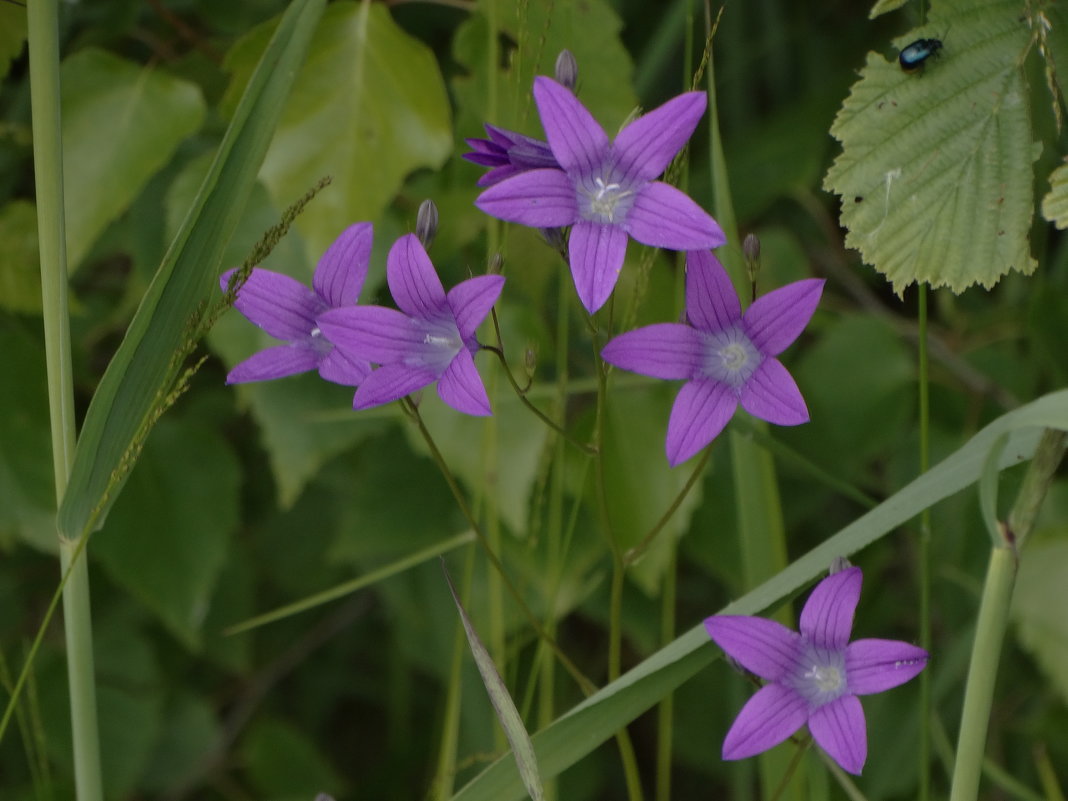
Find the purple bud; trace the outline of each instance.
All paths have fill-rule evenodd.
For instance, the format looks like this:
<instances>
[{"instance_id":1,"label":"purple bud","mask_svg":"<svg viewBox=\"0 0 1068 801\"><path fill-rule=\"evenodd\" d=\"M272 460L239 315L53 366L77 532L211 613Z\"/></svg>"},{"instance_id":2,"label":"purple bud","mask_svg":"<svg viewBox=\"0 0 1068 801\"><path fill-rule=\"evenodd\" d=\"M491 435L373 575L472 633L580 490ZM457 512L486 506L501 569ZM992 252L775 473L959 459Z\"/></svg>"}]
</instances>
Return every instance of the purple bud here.
<instances>
[{"instance_id":1,"label":"purple bud","mask_svg":"<svg viewBox=\"0 0 1068 801\"><path fill-rule=\"evenodd\" d=\"M437 208L432 200L428 199L421 203L417 213L416 234L425 249L429 250L438 226L439 216Z\"/></svg>"},{"instance_id":2,"label":"purple bud","mask_svg":"<svg viewBox=\"0 0 1068 801\"><path fill-rule=\"evenodd\" d=\"M571 51L565 49L560 52L555 63L555 78L557 82L569 90L574 94L577 83L578 73L577 63L575 58Z\"/></svg>"}]
</instances>

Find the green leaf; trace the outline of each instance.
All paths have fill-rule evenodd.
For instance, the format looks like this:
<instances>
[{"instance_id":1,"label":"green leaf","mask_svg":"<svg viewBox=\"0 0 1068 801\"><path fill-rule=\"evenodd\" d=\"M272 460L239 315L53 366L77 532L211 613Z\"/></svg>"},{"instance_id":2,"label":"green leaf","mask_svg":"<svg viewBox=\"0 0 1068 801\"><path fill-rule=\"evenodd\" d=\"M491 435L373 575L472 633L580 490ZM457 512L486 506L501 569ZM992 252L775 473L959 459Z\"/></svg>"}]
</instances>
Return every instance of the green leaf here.
<instances>
[{"instance_id":1,"label":"green leaf","mask_svg":"<svg viewBox=\"0 0 1068 801\"><path fill-rule=\"evenodd\" d=\"M869 12L869 19L874 19L877 17L895 10L905 5L909 0L876 0Z\"/></svg>"},{"instance_id":2,"label":"green leaf","mask_svg":"<svg viewBox=\"0 0 1068 801\"><path fill-rule=\"evenodd\" d=\"M715 614L756 614L771 610L826 570L835 556L848 556L879 539L930 506L977 481L993 442L1004 432L1011 432L1001 462L1002 469L1031 457L1045 427L1068 430L1068 390L1046 395L995 420L938 465L795 561L784 570ZM698 625L563 715L532 738L543 779L551 779L589 753L713 660L717 653L702 625ZM453 796L454 801L519 801L525 791L511 755L503 756Z\"/></svg>"},{"instance_id":3,"label":"green leaf","mask_svg":"<svg viewBox=\"0 0 1068 801\"><path fill-rule=\"evenodd\" d=\"M0 253L5 254L0 264L0 307L16 313L40 313L42 305L37 230L36 206L31 202L24 200L14 200L0 208Z\"/></svg>"},{"instance_id":4,"label":"green leaf","mask_svg":"<svg viewBox=\"0 0 1068 801\"><path fill-rule=\"evenodd\" d=\"M94 541L95 554L113 579L150 608L187 647L199 649L203 620L228 551L228 541L238 522L239 466L225 441L210 429L193 424L163 420L152 434L122 496L113 508L105 528Z\"/></svg>"},{"instance_id":5,"label":"green leaf","mask_svg":"<svg viewBox=\"0 0 1068 801\"><path fill-rule=\"evenodd\" d=\"M246 736L241 748L242 760L258 793L258 797L272 801L286 799L306 801L315 797L316 792L325 790L338 795L344 788L343 781L321 754L324 749L309 740L307 736L295 727L281 720L268 718L259 722Z\"/></svg>"},{"instance_id":6,"label":"green leaf","mask_svg":"<svg viewBox=\"0 0 1068 801\"><path fill-rule=\"evenodd\" d=\"M1029 275L1036 267L1027 241L1033 213L1033 162L1037 155L1032 136L1028 86L1020 65L1029 43L1028 28L1020 22L1020 3L1009 0L981 4L955 0L934 6L930 24L894 41L899 49L920 37L946 36L944 49L920 72L906 75L894 60L872 53L830 130L844 147L825 178L825 187L842 197L841 224L848 229L846 244L859 250L864 260L886 276L899 294L912 282L925 282L959 292L976 283L989 287L1012 268Z\"/></svg>"},{"instance_id":7,"label":"green leaf","mask_svg":"<svg viewBox=\"0 0 1068 801\"><path fill-rule=\"evenodd\" d=\"M280 208L305 191L310 181L329 174L334 182L316 198L314 210L297 221L314 261L347 225L356 220L376 220L398 191L405 177L419 167L440 167L451 151L451 117L444 85L433 51L395 25L386 4L342 2L330 4L313 38L308 62L298 75L260 176ZM243 85L272 28L269 24L254 31L235 46L227 61L234 74L233 87Z\"/></svg>"},{"instance_id":8,"label":"green leaf","mask_svg":"<svg viewBox=\"0 0 1068 801\"><path fill-rule=\"evenodd\" d=\"M57 546L55 531L55 489L50 454L50 433L44 351L39 342L15 329L4 326L0 328L0 351L3 355L6 378L0 382L0 500L0 544L9 545L12 539L18 538L43 551L55 553Z\"/></svg>"},{"instance_id":9,"label":"green leaf","mask_svg":"<svg viewBox=\"0 0 1068 801\"><path fill-rule=\"evenodd\" d=\"M699 457L673 469L667 462L664 444L671 405L679 387L660 382L627 392L617 391L609 393L605 417L604 470L612 534L623 551L638 545L676 499L699 461ZM643 557L627 572L647 594L655 595L671 555L670 540L679 538L688 528L691 515L700 502L701 488L700 484L693 487Z\"/></svg>"},{"instance_id":10,"label":"green leaf","mask_svg":"<svg viewBox=\"0 0 1068 801\"><path fill-rule=\"evenodd\" d=\"M483 136L482 123L487 122L543 137L531 93L535 75L552 75L557 54L565 47L573 52L579 67L579 97L611 137L637 105L631 79L633 64L621 40L622 20L606 0L558 0L552 3L521 3L515 8L500 0L480 0L479 9L458 30L453 47L456 60L467 67L467 73L459 75L451 82L461 110L461 128L468 136ZM516 46L510 53L502 40L501 51L492 67L499 70L496 75L489 75L489 14L494 16L501 30ZM491 98L490 86L496 87L497 95ZM510 65L506 70L498 66L503 63Z\"/></svg>"},{"instance_id":11,"label":"green leaf","mask_svg":"<svg viewBox=\"0 0 1068 801\"><path fill-rule=\"evenodd\" d=\"M163 262L91 402L78 443L69 484L59 512L60 531L76 539L88 527L99 525L117 494L133 456L130 450L159 401L156 394L169 388L174 376L173 355L185 340L199 304L213 292L222 252L241 217L286 94L306 51L325 0L294 0L266 51L238 107L196 201Z\"/></svg>"},{"instance_id":12,"label":"green leaf","mask_svg":"<svg viewBox=\"0 0 1068 801\"><path fill-rule=\"evenodd\" d=\"M26 8L14 3L0 2L0 79L4 78L8 73L12 60L20 54L27 36Z\"/></svg>"},{"instance_id":13,"label":"green leaf","mask_svg":"<svg viewBox=\"0 0 1068 801\"><path fill-rule=\"evenodd\" d=\"M153 67L145 67L100 50L85 48L65 59L61 68L65 211L68 260L73 270L79 264L102 231L128 207L149 180L171 158L180 142L200 128L206 108L198 86Z\"/></svg>"},{"instance_id":14,"label":"green leaf","mask_svg":"<svg viewBox=\"0 0 1068 801\"><path fill-rule=\"evenodd\" d=\"M1062 164L1051 173L1049 178L1050 190L1042 199L1042 215L1047 221L1052 222L1059 230L1068 227L1068 164Z\"/></svg>"},{"instance_id":15,"label":"green leaf","mask_svg":"<svg viewBox=\"0 0 1068 801\"><path fill-rule=\"evenodd\" d=\"M442 559L442 565L448 587L458 611L471 651L495 712L512 750L518 771L529 796L535 801L545 798L534 749L521 717L491 656L482 643L462 604Z\"/></svg>"},{"instance_id":16,"label":"green leaf","mask_svg":"<svg viewBox=\"0 0 1068 801\"><path fill-rule=\"evenodd\" d=\"M1068 541L1052 541L1035 544L1023 551L1013 600L1012 615L1021 644L1035 659L1043 672L1064 701L1068 704L1068 618L1063 614L1065 577L1068 573Z\"/></svg>"}]
</instances>

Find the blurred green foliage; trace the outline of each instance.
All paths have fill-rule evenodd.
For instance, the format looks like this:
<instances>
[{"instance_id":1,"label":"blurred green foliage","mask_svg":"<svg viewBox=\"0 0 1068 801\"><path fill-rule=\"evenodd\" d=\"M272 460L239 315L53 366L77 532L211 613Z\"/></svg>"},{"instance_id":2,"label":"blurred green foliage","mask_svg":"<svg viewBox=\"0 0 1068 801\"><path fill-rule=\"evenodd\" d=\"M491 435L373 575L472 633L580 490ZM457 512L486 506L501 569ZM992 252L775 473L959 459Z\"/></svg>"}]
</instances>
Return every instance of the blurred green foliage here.
<instances>
[{"instance_id":1,"label":"blurred green foliage","mask_svg":"<svg viewBox=\"0 0 1068 801\"><path fill-rule=\"evenodd\" d=\"M494 717L469 656L452 682L457 616L436 564L415 567L344 600L236 637L223 637L225 627L341 583L467 529L423 442L394 407L354 415L350 390L308 377L226 388L225 371L269 339L233 312L207 338L208 363L156 431L91 550L103 751L108 794L112 799L313 799L320 790L342 799L423 798L444 782L460 786L503 750ZM472 207L479 170L458 157L485 120L539 135L529 84L568 46L579 60L579 94L610 133L638 106L651 108L689 85L686 39L699 57L704 41L698 3L632 0L481 1L468 3L331 3L223 260L238 265L285 208L327 173L334 184L315 199L264 265L308 281L318 254L349 221L375 222L373 266L362 301L381 302L384 256L394 237L414 229L415 208L429 195L441 208L440 234L431 253L447 285L484 269L495 248L504 255L508 286L499 308L506 352L518 374L528 348L535 356L533 400L562 409L579 438L593 427L591 340L580 317L572 314L567 361L557 358L557 284L571 280L536 233L489 222ZM827 132L864 62L913 97L940 91L942 75L898 76L891 61L917 19L909 8L869 21L862 7L765 0L726 7L715 42L716 86L739 225L763 238L761 292L808 275L828 277L826 297L809 331L784 357L808 400L813 423L771 435L837 479L881 500L915 478L918 448L915 406L915 304L845 248L837 198L820 190L822 177L840 151ZM63 4L64 103L77 400L83 412L194 195L283 2L127 1ZM0 1L0 473L0 682L8 687L58 580L38 289L23 11ZM588 676L604 682L609 565L584 456L557 456L551 434L516 401L496 364L479 355L496 413L493 423L458 418L427 391L420 408L439 447L475 506L499 515L504 560L527 601ZM1068 309L1068 249L1056 233L1015 220L1040 266L1034 276L1007 273L992 290L932 294L932 455L937 462L996 415L1068 381L1063 335ZM991 734L991 757L1030 787L1038 787L1038 746L1068 783L1067 630L1049 610L1062 608L1067 509L1061 486L1021 570L1020 591ZM660 644L659 600L671 537L678 542L677 628L682 632L744 592L728 449L717 444L708 470L655 549L629 575L624 598L624 666L637 664ZM936 724L953 739L987 542L973 493L965 491L933 508ZM636 380L618 385L608 407L612 523L622 547L633 546L689 475L666 467L662 438L673 388ZM50 632L14 727L0 744L0 798L21 801L70 798L70 752L61 636ZM746 694L729 668L718 663L678 689L675 708L675 798L748 797L749 767L719 761L721 738ZM916 637L915 537L905 530L857 556L867 578L856 630L861 636ZM862 790L872 800L914 797L915 727L916 688L866 701L871 757ZM790 559L803 554L864 511L793 461L778 464ZM464 602L483 638L496 611L504 618L504 678L531 730L540 726L533 685L543 653L513 604L495 611L489 571L479 562ZM637 322L671 319L679 269L667 255L654 255L643 284L641 249L632 247L619 289L621 313L635 293L647 298ZM617 753L607 745L562 775L557 797L578 801L624 797ZM437 757L450 682L462 696L455 771L437 776ZM706 208L711 202L703 127L690 150L689 190ZM643 776L650 782L656 744L652 715L630 726ZM558 715L583 697L559 669L548 704ZM1027 108L1049 109L1049 93L1035 66ZM547 533L555 514L564 522L568 550L558 553ZM1058 155L1065 144L1046 118L1034 126ZM454 577L462 575L466 549L448 557ZM554 381L566 370L572 393L560 399ZM973 29L944 31L949 48ZM1013 140L1026 167L1033 143ZM934 786L947 782L940 756Z\"/></svg>"}]
</instances>

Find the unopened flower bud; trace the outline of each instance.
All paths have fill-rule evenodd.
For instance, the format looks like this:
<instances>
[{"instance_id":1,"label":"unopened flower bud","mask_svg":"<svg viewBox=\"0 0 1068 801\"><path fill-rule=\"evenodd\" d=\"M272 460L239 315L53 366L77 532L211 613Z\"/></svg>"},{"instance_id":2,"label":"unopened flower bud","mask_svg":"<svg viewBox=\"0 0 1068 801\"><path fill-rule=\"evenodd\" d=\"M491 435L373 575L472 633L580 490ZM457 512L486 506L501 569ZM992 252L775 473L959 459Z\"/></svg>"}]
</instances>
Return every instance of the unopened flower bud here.
<instances>
[{"instance_id":1,"label":"unopened flower bud","mask_svg":"<svg viewBox=\"0 0 1068 801\"><path fill-rule=\"evenodd\" d=\"M428 199L421 203L417 213L416 234L425 249L429 250L438 226L439 216L437 208L432 200Z\"/></svg>"},{"instance_id":2,"label":"unopened flower bud","mask_svg":"<svg viewBox=\"0 0 1068 801\"><path fill-rule=\"evenodd\" d=\"M567 243L564 234L564 229L557 227L549 228L539 229L545 241L556 251L562 254L566 259L567 249Z\"/></svg>"},{"instance_id":3,"label":"unopened flower bud","mask_svg":"<svg viewBox=\"0 0 1068 801\"><path fill-rule=\"evenodd\" d=\"M837 556L832 561L829 570L829 576L852 567L852 565L846 557L842 556Z\"/></svg>"},{"instance_id":4,"label":"unopened flower bud","mask_svg":"<svg viewBox=\"0 0 1068 801\"><path fill-rule=\"evenodd\" d=\"M537 353L534 347L528 345L524 353L524 367L528 381L532 381L535 373L537 362Z\"/></svg>"},{"instance_id":5,"label":"unopened flower bud","mask_svg":"<svg viewBox=\"0 0 1068 801\"><path fill-rule=\"evenodd\" d=\"M558 56L555 65L555 80L574 94L577 83L578 73L577 63L573 54L568 49L563 49Z\"/></svg>"},{"instance_id":6,"label":"unopened flower bud","mask_svg":"<svg viewBox=\"0 0 1068 801\"><path fill-rule=\"evenodd\" d=\"M742 247L746 260L750 262L759 262L760 256L760 240L752 233L748 233L744 239Z\"/></svg>"},{"instance_id":7,"label":"unopened flower bud","mask_svg":"<svg viewBox=\"0 0 1068 801\"><path fill-rule=\"evenodd\" d=\"M487 274L494 275L498 275L502 272L503 266L503 257L500 252L496 252L490 259L487 269Z\"/></svg>"}]
</instances>

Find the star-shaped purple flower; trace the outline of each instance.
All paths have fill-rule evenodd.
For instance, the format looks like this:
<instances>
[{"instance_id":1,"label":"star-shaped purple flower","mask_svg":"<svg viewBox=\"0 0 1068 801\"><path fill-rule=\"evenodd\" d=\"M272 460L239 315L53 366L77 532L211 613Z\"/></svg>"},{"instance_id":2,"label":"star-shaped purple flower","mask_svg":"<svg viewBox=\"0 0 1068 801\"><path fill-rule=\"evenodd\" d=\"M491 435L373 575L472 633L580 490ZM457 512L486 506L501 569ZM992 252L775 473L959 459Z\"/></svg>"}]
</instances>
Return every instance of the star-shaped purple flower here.
<instances>
[{"instance_id":1,"label":"star-shaped purple flower","mask_svg":"<svg viewBox=\"0 0 1068 801\"><path fill-rule=\"evenodd\" d=\"M569 90L546 76L535 78L534 96L553 157L562 169L527 169L485 190L475 204L490 216L539 228L572 226L569 241L569 262L580 300L591 314L602 306L613 290L624 261L628 236L646 245L677 250L710 249L726 242L720 226L686 194L664 182L655 181L692 134L706 107L705 94L694 91L679 96L625 126L612 142L591 115Z\"/></svg>"},{"instance_id":2,"label":"star-shaped purple flower","mask_svg":"<svg viewBox=\"0 0 1068 801\"><path fill-rule=\"evenodd\" d=\"M227 384L274 379L316 369L324 380L355 387L370 373L370 364L339 351L315 324L317 316L328 309L348 307L356 303L366 277L372 244L373 228L371 223L356 223L347 228L322 255L313 276L312 289L287 275L256 267L238 290L234 305L244 316L272 336L287 343L259 351L233 368L227 376ZM235 270L229 270L220 277L221 289L226 292Z\"/></svg>"},{"instance_id":3,"label":"star-shaped purple flower","mask_svg":"<svg viewBox=\"0 0 1068 801\"><path fill-rule=\"evenodd\" d=\"M688 323L666 323L647 326L615 337L601 350L604 360L620 368L658 378L688 380L677 396L669 420L665 451L672 467L688 459L710 443L727 424L740 403L748 413L779 425L796 425L809 420L808 410L796 384L777 356L800 335L819 302L824 280L807 278L760 296L742 315L739 298L724 268L710 251L690 251L686 258L686 311Z\"/></svg>"},{"instance_id":4,"label":"star-shaped purple flower","mask_svg":"<svg viewBox=\"0 0 1068 801\"><path fill-rule=\"evenodd\" d=\"M355 394L353 405L357 411L400 399L436 381L439 396L446 403L463 413L482 416L492 414L487 394L472 357L479 347L474 333L500 295L505 279L498 275L479 276L462 282L446 293L423 246L415 235L409 233L394 242L387 259L387 283L400 311L376 306L362 306L325 311L317 320L324 334L352 359L364 359L381 365L363 380Z\"/></svg>"},{"instance_id":5,"label":"star-shaped purple flower","mask_svg":"<svg viewBox=\"0 0 1068 801\"><path fill-rule=\"evenodd\" d=\"M526 171L546 168L561 169L549 146L546 142L515 132L493 126L488 123L484 126L490 139L469 138L465 141L473 148L473 152L463 154L463 158L481 166L491 167L491 170L479 178L477 186L491 186L508 178Z\"/></svg>"},{"instance_id":6,"label":"star-shaped purple flower","mask_svg":"<svg viewBox=\"0 0 1068 801\"><path fill-rule=\"evenodd\" d=\"M816 586L801 612L799 634L776 622L758 617L719 615L708 618L704 624L711 637L735 662L768 682L745 704L725 738L722 755L726 761L750 757L783 742L806 723L816 743L846 771L859 775L867 756L866 723L858 696L881 692L906 682L921 672L929 659L926 651L907 642L878 639L849 640L862 583L861 569L851 567L829 576Z\"/></svg>"}]
</instances>

